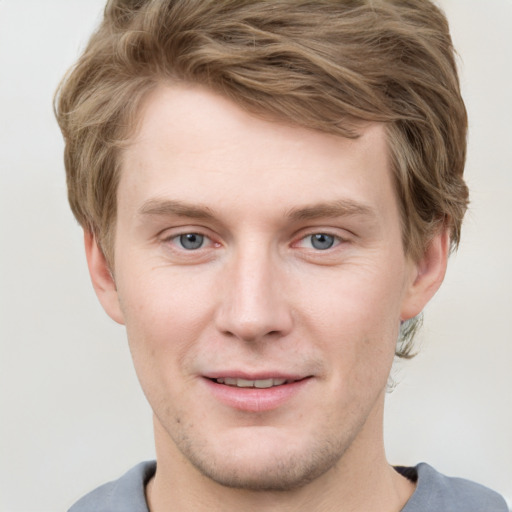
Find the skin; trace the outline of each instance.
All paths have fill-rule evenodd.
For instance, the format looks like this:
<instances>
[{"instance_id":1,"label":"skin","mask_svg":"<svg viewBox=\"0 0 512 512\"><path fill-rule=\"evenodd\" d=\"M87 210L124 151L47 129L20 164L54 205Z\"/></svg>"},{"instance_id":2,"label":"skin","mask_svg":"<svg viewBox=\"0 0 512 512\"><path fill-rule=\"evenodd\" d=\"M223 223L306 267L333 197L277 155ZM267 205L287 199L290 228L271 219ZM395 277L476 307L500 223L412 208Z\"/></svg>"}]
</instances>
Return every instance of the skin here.
<instances>
[{"instance_id":1,"label":"skin","mask_svg":"<svg viewBox=\"0 0 512 512\"><path fill-rule=\"evenodd\" d=\"M413 492L414 485L397 474L386 462L382 437L384 396L400 322L418 314L443 281L449 238L444 230L434 237L420 261L410 261L402 248L399 212L388 162L384 127L376 123L361 128L361 137L351 140L254 117L220 96L196 85L162 86L149 96L141 113L140 128L124 154L119 189L114 261L111 270L91 233L85 235L87 257L94 287L107 313L117 322L125 324L136 371L154 413L158 470L146 493L151 511L254 510L399 511ZM243 390L236 391L239 405L220 400L211 376L284 376L302 380L283 402L275 402L275 387L246 402ZM183 247L186 241L203 242L196 250ZM322 247L311 236L321 234Z\"/></svg>"}]
</instances>

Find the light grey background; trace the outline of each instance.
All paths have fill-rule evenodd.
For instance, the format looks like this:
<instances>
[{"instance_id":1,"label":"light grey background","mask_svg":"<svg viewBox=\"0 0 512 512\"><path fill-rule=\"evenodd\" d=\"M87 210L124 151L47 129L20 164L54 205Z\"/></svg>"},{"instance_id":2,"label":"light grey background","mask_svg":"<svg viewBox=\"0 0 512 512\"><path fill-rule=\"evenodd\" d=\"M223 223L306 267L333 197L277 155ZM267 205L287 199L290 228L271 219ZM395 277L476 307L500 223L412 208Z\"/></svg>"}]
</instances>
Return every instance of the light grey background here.
<instances>
[{"instance_id":1,"label":"light grey background","mask_svg":"<svg viewBox=\"0 0 512 512\"><path fill-rule=\"evenodd\" d=\"M0 511L13 512L65 510L75 499L95 486L117 476L142 459L153 458L151 414L137 385L122 329L107 318L97 302L88 280L80 232L66 204L61 137L52 115L51 98L60 77L75 58L99 16L104 0L0 0L0 482ZM445 473L468 477L493 487L512 500L512 208L510 198L512 191L512 0L443 0L461 58L462 84L470 116L470 139L467 178L472 194L472 206L466 220L460 252L452 258L444 287L427 309L421 353L413 362L401 364L394 374L400 385L388 398L386 443L391 463L412 465L424 459Z\"/></svg>"}]
</instances>

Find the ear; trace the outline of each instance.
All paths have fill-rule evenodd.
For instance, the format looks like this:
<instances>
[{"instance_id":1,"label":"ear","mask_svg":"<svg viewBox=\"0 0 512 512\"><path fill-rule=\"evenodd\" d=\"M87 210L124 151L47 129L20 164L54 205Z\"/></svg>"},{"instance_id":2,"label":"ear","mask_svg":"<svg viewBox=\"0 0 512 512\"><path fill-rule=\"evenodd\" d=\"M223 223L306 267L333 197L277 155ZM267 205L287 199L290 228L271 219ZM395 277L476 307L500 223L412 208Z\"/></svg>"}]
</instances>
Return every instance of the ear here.
<instances>
[{"instance_id":1,"label":"ear","mask_svg":"<svg viewBox=\"0 0 512 512\"><path fill-rule=\"evenodd\" d=\"M124 325L124 319L120 305L115 281L102 250L98 244L96 238L91 232L84 230L84 240L86 256L90 275L94 289L99 300L107 314L115 321Z\"/></svg>"},{"instance_id":2,"label":"ear","mask_svg":"<svg viewBox=\"0 0 512 512\"><path fill-rule=\"evenodd\" d=\"M432 239L426 248L422 257L416 262L411 262L411 272L410 283L407 290L402 304L401 315L401 320L405 321L418 315L437 291L443 281L446 271L450 242L449 229L442 228Z\"/></svg>"}]
</instances>

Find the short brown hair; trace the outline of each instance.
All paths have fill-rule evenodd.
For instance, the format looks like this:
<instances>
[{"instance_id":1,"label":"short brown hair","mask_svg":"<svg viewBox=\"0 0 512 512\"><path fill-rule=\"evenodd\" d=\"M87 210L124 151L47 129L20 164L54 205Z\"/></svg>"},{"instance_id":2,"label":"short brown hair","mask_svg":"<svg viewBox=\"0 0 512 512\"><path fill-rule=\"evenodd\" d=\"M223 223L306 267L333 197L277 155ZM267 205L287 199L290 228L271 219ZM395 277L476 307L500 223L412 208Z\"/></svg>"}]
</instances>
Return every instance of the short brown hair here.
<instances>
[{"instance_id":1,"label":"short brown hair","mask_svg":"<svg viewBox=\"0 0 512 512\"><path fill-rule=\"evenodd\" d=\"M458 244L462 219L467 206L468 192L463 177L466 148L467 116L461 96L448 24L442 12L430 0L109 0L102 21L79 60L62 82L56 100L56 114L66 142L65 155L69 200L78 223L95 234L108 260L112 263L116 210L116 191L119 178L119 153L135 131L140 103L157 84L179 81L202 84L220 93L254 113L288 121L314 129L349 137L357 137L357 121L385 122L402 222L404 250L414 258L419 257L430 238L442 225L450 228L453 247Z\"/></svg>"}]
</instances>

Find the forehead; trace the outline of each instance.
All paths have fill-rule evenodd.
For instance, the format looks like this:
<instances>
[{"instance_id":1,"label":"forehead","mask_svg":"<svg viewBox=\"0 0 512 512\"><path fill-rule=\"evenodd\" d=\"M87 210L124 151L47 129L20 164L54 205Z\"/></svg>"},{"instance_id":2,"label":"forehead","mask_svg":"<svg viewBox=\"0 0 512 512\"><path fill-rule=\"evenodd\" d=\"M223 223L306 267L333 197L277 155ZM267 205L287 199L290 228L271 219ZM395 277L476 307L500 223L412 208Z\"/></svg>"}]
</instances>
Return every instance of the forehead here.
<instances>
[{"instance_id":1,"label":"forehead","mask_svg":"<svg viewBox=\"0 0 512 512\"><path fill-rule=\"evenodd\" d=\"M129 203L131 207L140 209L145 204L159 198L197 203L215 208L220 206L227 211L237 200L245 205L254 204L259 205L259 210L252 210L251 215L279 209L283 212L322 202L350 201L372 211L384 210L396 207L388 161L385 131L381 124L373 124L362 128L360 138L349 139L280 122L274 122L249 114L232 102L200 86L174 85L158 87L146 100L141 112L139 129L123 155L118 200L120 207Z\"/></svg>"}]
</instances>

